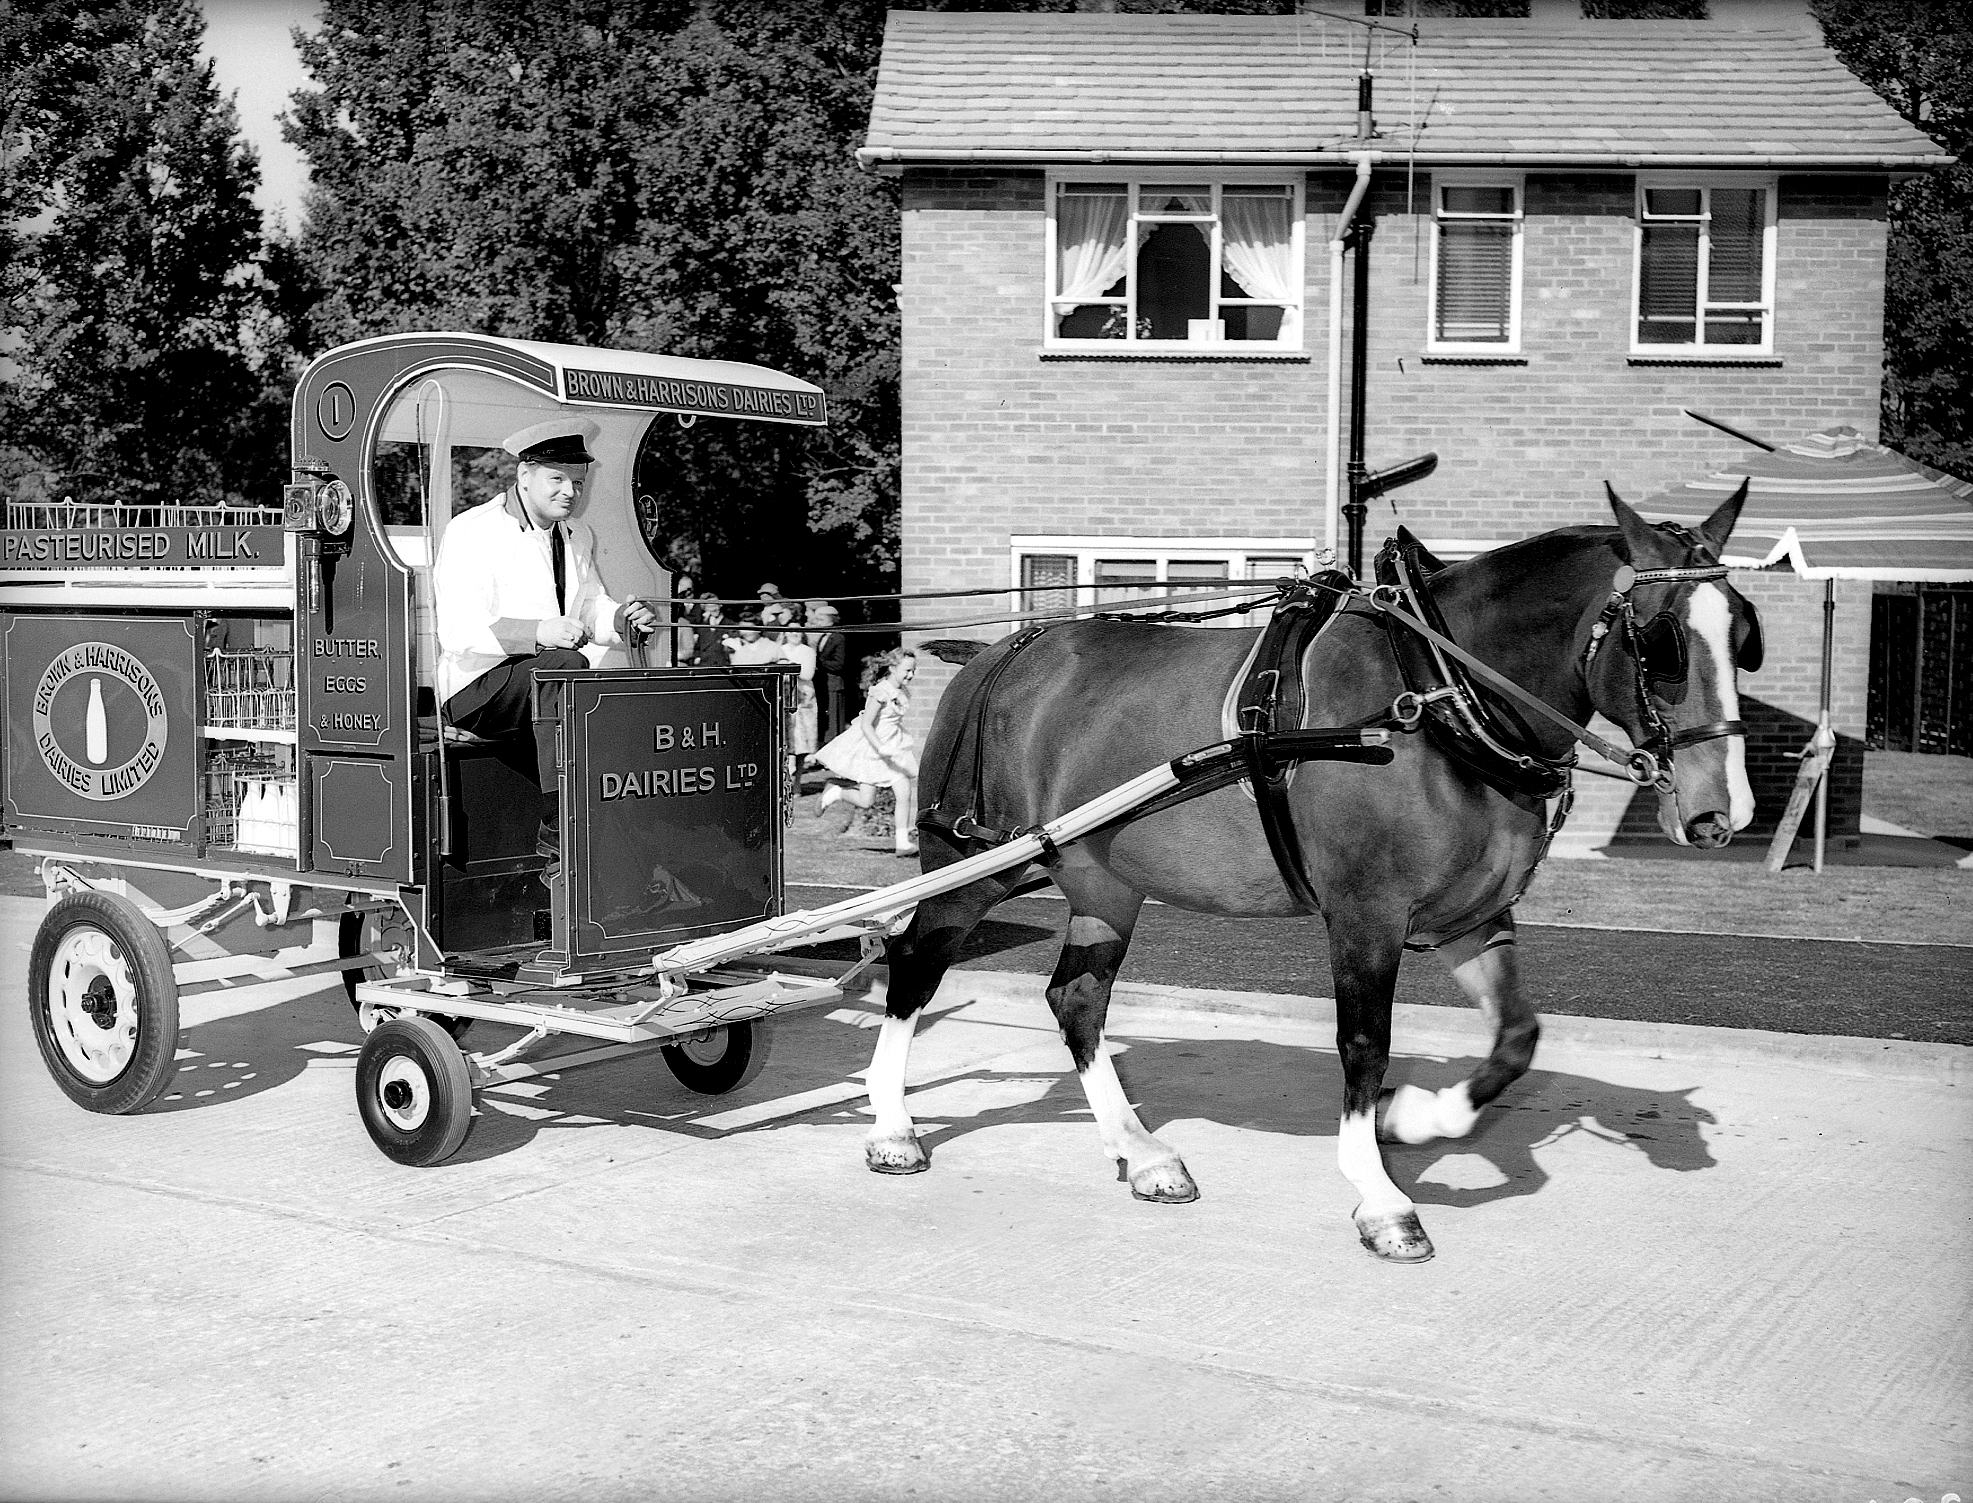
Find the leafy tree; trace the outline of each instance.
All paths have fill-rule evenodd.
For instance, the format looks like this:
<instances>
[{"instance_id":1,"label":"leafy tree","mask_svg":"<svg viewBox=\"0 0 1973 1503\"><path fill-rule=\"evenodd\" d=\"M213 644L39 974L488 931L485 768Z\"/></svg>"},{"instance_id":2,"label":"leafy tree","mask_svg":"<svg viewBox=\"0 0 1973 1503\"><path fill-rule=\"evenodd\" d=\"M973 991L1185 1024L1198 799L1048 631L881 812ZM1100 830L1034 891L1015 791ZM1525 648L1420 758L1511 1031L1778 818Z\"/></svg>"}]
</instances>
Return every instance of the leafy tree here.
<instances>
[{"instance_id":1,"label":"leafy tree","mask_svg":"<svg viewBox=\"0 0 1973 1503\"><path fill-rule=\"evenodd\" d=\"M21 497L47 491L134 501L269 501L285 467L285 438L266 378L280 339L263 303L256 159L237 137L235 113L197 52L204 25L194 0L108 0L90 5L43 3L0 12L5 117L0 280L6 292L10 361L0 367L0 484Z\"/></svg>"},{"instance_id":2,"label":"leafy tree","mask_svg":"<svg viewBox=\"0 0 1973 1503\"><path fill-rule=\"evenodd\" d=\"M299 250L322 294L311 332L324 345L375 333L434 326L768 364L818 382L835 409L828 434L708 420L689 430L659 422L638 472L658 553L740 589L771 575L790 590L879 584L896 559L895 199L891 186L857 172L851 150L866 117L882 20L879 6L628 5L575 0L544 6L497 0L413 10L389 0L330 0L321 32L300 42L321 94L298 97L288 133L312 161L314 184Z\"/></svg>"},{"instance_id":3,"label":"leafy tree","mask_svg":"<svg viewBox=\"0 0 1973 1503\"><path fill-rule=\"evenodd\" d=\"M1961 160L1952 167L1898 184L1892 190L1886 297L1886 369L1882 429L1885 440L1915 457L1964 476L1973 477L1973 161L1973 10L1959 0L1815 0L1814 11L1827 39L1844 63L1912 123L1932 135Z\"/></svg>"}]
</instances>

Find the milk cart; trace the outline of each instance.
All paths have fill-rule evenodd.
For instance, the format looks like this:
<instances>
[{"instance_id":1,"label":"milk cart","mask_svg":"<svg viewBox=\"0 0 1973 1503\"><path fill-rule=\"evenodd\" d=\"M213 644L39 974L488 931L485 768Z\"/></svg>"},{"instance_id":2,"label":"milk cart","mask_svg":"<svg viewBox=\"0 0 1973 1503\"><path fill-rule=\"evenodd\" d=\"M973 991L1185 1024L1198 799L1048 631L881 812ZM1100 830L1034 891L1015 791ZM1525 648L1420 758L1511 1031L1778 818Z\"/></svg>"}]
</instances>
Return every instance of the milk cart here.
<instances>
[{"instance_id":1,"label":"milk cart","mask_svg":"<svg viewBox=\"0 0 1973 1503\"><path fill-rule=\"evenodd\" d=\"M432 1164L458 1149L478 1086L535 1072L518 1056L549 1032L586 1035L600 1046L557 1067L653 1047L688 1088L727 1092L759 1070L768 1016L841 996L841 978L735 963L638 989L654 952L781 913L782 724L793 693L787 665L725 670L630 665L622 650L587 649L595 671L543 674L536 691L558 727L562 876L548 883L534 845L542 798L509 749L470 742L441 724L434 699L431 564L451 516L499 491L504 436L550 416L577 410L601 430L580 517L595 532L598 569L613 595L664 601L670 580L645 549L631 495L635 458L651 424L708 420L825 424L823 392L763 367L436 332L370 339L326 353L302 375L292 409L292 479L279 508L11 504L0 543L0 636L7 700L3 817L15 847L38 858L50 901L30 958L30 1010L46 1067L73 1101L98 1113L139 1112L175 1078L181 974L218 954L274 956L295 973L343 971L367 1034L356 1077L365 1126L394 1159ZM467 1058L454 1038L474 1018L519 1025L519 1042Z\"/></svg>"}]
</instances>

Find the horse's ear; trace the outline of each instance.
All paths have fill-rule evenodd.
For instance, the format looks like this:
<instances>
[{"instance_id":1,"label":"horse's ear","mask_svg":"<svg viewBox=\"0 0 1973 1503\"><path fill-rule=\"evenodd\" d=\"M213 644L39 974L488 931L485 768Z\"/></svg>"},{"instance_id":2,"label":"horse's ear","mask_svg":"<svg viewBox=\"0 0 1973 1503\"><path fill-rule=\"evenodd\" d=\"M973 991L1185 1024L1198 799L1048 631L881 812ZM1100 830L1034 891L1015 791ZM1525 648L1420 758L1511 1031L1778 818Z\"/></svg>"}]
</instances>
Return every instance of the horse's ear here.
<instances>
[{"instance_id":1,"label":"horse's ear","mask_svg":"<svg viewBox=\"0 0 1973 1503\"><path fill-rule=\"evenodd\" d=\"M1720 557L1733 530L1747 497L1750 481L1744 477L1738 489L1709 516L1697 529L1698 535L1706 542L1715 558Z\"/></svg>"},{"instance_id":2,"label":"horse's ear","mask_svg":"<svg viewBox=\"0 0 1973 1503\"><path fill-rule=\"evenodd\" d=\"M1657 534L1641 516L1618 496L1613 487L1606 480L1606 490L1610 506L1618 524L1626 549L1626 562L1648 562Z\"/></svg>"}]
</instances>

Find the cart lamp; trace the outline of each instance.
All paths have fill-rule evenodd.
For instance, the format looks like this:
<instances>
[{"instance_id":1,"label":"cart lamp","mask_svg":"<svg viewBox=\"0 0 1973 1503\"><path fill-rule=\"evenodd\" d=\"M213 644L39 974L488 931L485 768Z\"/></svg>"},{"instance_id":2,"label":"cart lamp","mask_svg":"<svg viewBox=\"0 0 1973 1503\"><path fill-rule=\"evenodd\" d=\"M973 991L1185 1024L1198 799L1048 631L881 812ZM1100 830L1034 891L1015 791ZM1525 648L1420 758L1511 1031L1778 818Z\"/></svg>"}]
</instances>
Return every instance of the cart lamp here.
<instances>
[{"instance_id":1,"label":"cart lamp","mask_svg":"<svg viewBox=\"0 0 1973 1503\"><path fill-rule=\"evenodd\" d=\"M331 480L325 486L311 480L284 486L284 530L299 534L316 534L329 538L341 537L348 532L353 518L353 498L348 486L340 480Z\"/></svg>"}]
</instances>

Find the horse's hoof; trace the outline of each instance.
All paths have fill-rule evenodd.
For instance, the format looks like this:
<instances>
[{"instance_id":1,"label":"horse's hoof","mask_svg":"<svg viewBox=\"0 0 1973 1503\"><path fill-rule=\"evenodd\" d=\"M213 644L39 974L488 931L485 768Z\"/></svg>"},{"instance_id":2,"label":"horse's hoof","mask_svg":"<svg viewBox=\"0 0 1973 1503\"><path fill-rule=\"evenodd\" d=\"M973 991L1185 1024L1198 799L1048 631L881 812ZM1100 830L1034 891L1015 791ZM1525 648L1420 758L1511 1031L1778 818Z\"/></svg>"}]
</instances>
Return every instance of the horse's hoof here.
<instances>
[{"instance_id":1,"label":"horse's hoof","mask_svg":"<svg viewBox=\"0 0 1973 1503\"><path fill-rule=\"evenodd\" d=\"M1181 1161L1173 1159L1138 1170L1128 1178L1134 1199L1155 1203L1180 1204L1196 1201L1199 1197L1198 1188Z\"/></svg>"},{"instance_id":2,"label":"horse's hoof","mask_svg":"<svg viewBox=\"0 0 1973 1503\"><path fill-rule=\"evenodd\" d=\"M1359 1213L1354 1220L1362 1245L1382 1260L1395 1263L1419 1263L1432 1259L1435 1250L1414 1209L1397 1212L1368 1215Z\"/></svg>"},{"instance_id":3,"label":"horse's hoof","mask_svg":"<svg viewBox=\"0 0 1973 1503\"><path fill-rule=\"evenodd\" d=\"M905 1175L923 1172L930 1167L929 1157L915 1133L907 1133L866 1141L866 1164L872 1172L891 1175Z\"/></svg>"}]
</instances>

